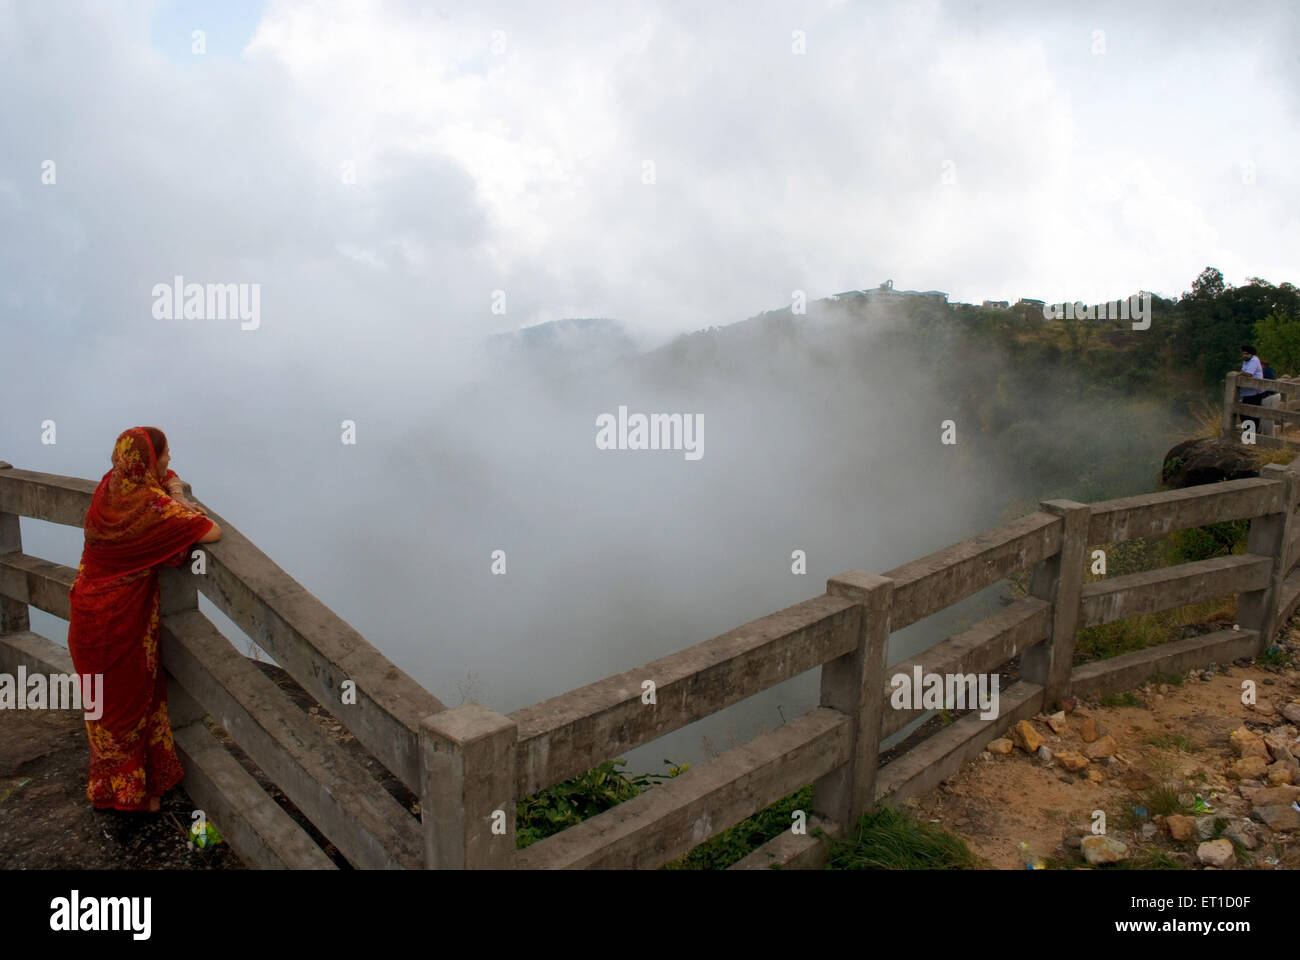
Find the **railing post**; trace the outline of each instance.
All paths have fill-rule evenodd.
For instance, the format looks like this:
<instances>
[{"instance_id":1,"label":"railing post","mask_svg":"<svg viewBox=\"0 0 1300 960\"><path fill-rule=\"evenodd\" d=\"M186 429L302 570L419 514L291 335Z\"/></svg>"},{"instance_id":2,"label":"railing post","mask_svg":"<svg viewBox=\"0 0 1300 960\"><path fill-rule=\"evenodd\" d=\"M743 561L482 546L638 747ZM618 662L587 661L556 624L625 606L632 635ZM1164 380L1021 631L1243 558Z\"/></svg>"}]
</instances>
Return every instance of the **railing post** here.
<instances>
[{"instance_id":1,"label":"railing post","mask_svg":"<svg viewBox=\"0 0 1300 960\"><path fill-rule=\"evenodd\" d=\"M198 609L198 578L191 570L193 549L203 549L197 545L192 545L184 563L176 567L159 567L160 575L160 618L174 614ZM187 499L192 500L192 491L189 483L182 482L182 495Z\"/></svg>"},{"instance_id":2,"label":"railing post","mask_svg":"<svg viewBox=\"0 0 1300 960\"><path fill-rule=\"evenodd\" d=\"M185 563L177 567L159 567L160 604L159 615L162 618L175 614L198 609L198 594L197 575L191 572L191 557L187 556Z\"/></svg>"},{"instance_id":3,"label":"railing post","mask_svg":"<svg viewBox=\"0 0 1300 960\"><path fill-rule=\"evenodd\" d=\"M1226 440L1236 434L1235 439L1240 439L1235 430L1235 416L1232 408L1237 398L1237 382L1240 372L1232 371L1226 375L1221 437Z\"/></svg>"},{"instance_id":4,"label":"railing post","mask_svg":"<svg viewBox=\"0 0 1300 960\"><path fill-rule=\"evenodd\" d=\"M514 721L475 702L429 715L420 726L421 812L425 841L425 866L429 869L510 869L515 858L517 729Z\"/></svg>"},{"instance_id":5,"label":"railing post","mask_svg":"<svg viewBox=\"0 0 1300 960\"><path fill-rule=\"evenodd\" d=\"M1044 710L1069 696L1073 658L1080 611L1081 591L1091 513L1091 505L1066 500L1040 502L1040 510L1063 517L1061 551L1038 564L1031 579L1030 595L1052 603L1050 630L1045 640L1025 650L1021 657L1021 675L1025 680L1044 686Z\"/></svg>"},{"instance_id":6,"label":"railing post","mask_svg":"<svg viewBox=\"0 0 1300 960\"><path fill-rule=\"evenodd\" d=\"M1254 517L1250 522L1246 553L1270 557L1274 560L1269 585L1265 589L1241 594L1238 602L1237 623L1241 628L1259 631L1259 651L1263 651L1272 643L1277 624L1282 584L1288 573L1287 566L1294 513L1300 488L1296 474L1281 464L1268 464L1261 468L1260 477L1284 483L1283 512Z\"/></svg>"},{"instance_id":7,"label":"railing post","mask_svg":"<svg viewBox=\"0 0 1300 960\"><path fill-rule=\"evenodd\" d=\"M848 836L860 816L874 806L880 737L885 699L889 627L894 580L860 571L850 571L828 581L826 593L858 601L855 649L822 665L820 705L840 711L853 720L850 761L813 782L813 813Z\"/></svg>"},{"instance_id":8,"label":"railing post","mask_svg":"<svg viewBox=\"0 0 1300 960\"><path fill-rule=\"evenodd\" d=\"M0 595L0 635L30 630L30 622L28 604ZM0 554L22 551L20 523L20 517L16 514L0 512ZM12 465L0 460L0 469L12 469Z\"/></svg>"}]
</instances>

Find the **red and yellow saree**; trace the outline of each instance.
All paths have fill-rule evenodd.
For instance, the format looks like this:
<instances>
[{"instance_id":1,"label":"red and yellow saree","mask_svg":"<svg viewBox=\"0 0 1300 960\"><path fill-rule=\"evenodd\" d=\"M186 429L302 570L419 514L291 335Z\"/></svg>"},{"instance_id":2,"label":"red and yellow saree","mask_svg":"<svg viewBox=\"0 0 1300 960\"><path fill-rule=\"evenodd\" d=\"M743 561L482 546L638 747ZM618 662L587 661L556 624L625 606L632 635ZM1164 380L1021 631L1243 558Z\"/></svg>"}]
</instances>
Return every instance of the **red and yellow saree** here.
<instances>
[{"instance_id":1,"label":"red and yellow saree","mask_svg":"<svg viewBox=\"0 0 1300 960\"><path fill-rule=\"evenodd\" d=\"M159 663L159 565L180 566L187 559L190 547L211 528L213 521L171 499L161 485L174 474L158 475L157 454L145 429L136 426L119 435L112 456L112 469L100 480L84 522L85 545L78 573L69 593L71 610L68 645L77 673L103 674L103 715L97 720L85 720L90 746L88 797L98 809L143 810L181 780L183 773L175 751L167 708L165 678Z\"/></svg>"}]
</instances>

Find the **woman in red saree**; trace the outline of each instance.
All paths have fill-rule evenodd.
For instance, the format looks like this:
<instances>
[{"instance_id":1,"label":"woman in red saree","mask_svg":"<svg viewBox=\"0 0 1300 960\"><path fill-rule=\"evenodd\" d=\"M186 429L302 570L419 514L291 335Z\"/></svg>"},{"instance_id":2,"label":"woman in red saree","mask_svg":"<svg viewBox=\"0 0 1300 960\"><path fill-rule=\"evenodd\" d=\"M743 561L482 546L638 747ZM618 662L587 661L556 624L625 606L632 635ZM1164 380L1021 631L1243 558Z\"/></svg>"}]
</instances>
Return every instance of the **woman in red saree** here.
<instances>
[{"instance_id":1,"label":"woman in red saree","mask_svg":"<svg viewBox=\"0 0 1300 960\"><path fill-rule=\"evenodd\" d=\"M77 673L103 674L103 713L98 720L85 719L90 747L88 797L97 809L158 811L161 796L181 780L183 773L174 746L166 699L165 676L159 665L159 565L180 566L187 560L192 544L219 539L220 531L200 508L182 498L179 477L166 467L170 459L165 436L155 427L132 427L118 436L112 456L112 469L100 480L84 522L85 545L78 573L70 591L69 648Z\"/></svg>"}]
</instances>

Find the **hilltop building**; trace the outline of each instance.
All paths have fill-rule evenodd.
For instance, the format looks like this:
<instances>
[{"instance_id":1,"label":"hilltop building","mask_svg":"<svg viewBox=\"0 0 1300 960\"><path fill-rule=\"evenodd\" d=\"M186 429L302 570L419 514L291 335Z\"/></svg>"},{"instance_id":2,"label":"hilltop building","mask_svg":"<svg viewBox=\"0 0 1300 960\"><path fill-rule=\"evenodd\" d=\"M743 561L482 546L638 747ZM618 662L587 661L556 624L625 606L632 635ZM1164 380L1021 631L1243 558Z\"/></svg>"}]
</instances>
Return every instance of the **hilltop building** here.
<instances>
[{"instance_id":1,"label":"hilltop building","mask_svg":"<svg viewBox=\"0 0 1300 960\"><path fill-rule=\"evenodd\" d=\"M894 289L892 280L887 280L874 289L849 291L833 295L832 300L861 299L871 303L895 303L909 297L924 297L944 304L948 304L948 295L944 292L932 290L928 291L900 290Z\"/></svg>"}]
</instances>

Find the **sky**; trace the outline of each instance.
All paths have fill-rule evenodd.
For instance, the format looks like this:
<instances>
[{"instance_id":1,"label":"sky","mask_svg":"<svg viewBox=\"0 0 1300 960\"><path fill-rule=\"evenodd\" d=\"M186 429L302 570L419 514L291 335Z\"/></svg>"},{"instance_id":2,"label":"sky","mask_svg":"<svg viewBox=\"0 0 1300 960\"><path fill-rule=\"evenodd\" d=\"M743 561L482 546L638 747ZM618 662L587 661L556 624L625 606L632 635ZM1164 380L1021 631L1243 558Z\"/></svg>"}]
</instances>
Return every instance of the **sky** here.
<instances>
[{"instance_id":1,"label":"sky","mask_svg":"<svg viewBox=\"0 0 1300 960\"><path fill-rule=\"evenodd\" d=\"M505 711L632 666L819 592L820 586L749 584L759 540L780 573L800 528L744 508L808 503L806 539L825 546L809 581L852 567L881 570L978 531L965 508L997 496L992 472L916 523L897 502L933 491L881 468L877 510L856 514L855 543L837 542L834 507L851 502L844 462L797 440L799 469L770 465L813 414L792 398L778 428L744 417L780 390L756 383L657 395L665 410L703 411L709 452L691 480L645 468L631 480L589 460L592 417L655 392L611 373L570 396L516 371L474 365L484 337L563 318L615 318L648 350L685 331L737 322L760 312L892 280L898 289L943 290L954 300L1110 300L1142 289L1176 297L1210 264L1236 285L1253 276L1296 282L1300 231L1300 8L1291 3L463 3L55 3L0 1L0 313L6 374L0 384L0 458L29 469L98 479L116 435L129 424L160 424L173 440L173 465L208 503L438 695L455 703L458 679L479 673L489 702ZM160 315L158 288L177 278L259 291L256 326L231 317ZM550 568L530 581L522 559L515 600L472 588L445 545L480 555L514 537ZM80 533L27 523L28 551L75 566ZM549 618L553 631L512 665L498 661ZM643 499L639 512L603 493L627 481ZM460 390L473 381L494 402L467 413ZM626 605L670 627L626 629ZM338 443L344 419L360 424L356 448Z\"/></svg>"}]
</instances>

